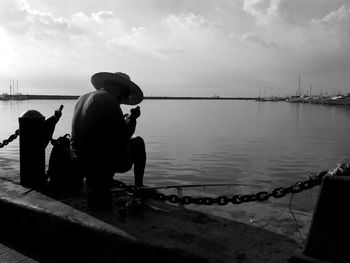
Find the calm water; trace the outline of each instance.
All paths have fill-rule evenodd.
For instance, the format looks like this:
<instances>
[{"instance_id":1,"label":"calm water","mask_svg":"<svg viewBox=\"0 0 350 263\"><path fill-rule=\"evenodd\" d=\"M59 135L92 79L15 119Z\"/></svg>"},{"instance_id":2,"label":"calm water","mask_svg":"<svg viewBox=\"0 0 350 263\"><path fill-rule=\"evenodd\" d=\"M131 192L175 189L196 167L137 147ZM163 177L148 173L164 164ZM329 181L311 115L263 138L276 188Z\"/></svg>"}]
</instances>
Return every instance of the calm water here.
<instances>
[{"instance_id":1,"label":"calm water","mask_svg":"<svg viewBox=\"0 0 350 263\"><path fill-rule=\"evenodd\" d=\"M146 100L140 105L142 113L136 133L144 138L147 146L148 158L144 184L153 185L185 184L196 183L233 183L242 184L242 187L204 189L204 193L211 194L250 193L255 191L268 190L277 186L287 186L299 180L305 180L311 172L318 172L332 168L341 157L350 155L350 108L308 104L291 104L284 102L224 101L160 101ZM75 100L30 100L28 101L0 101L0 140L6 138L18 128L18 115L29 109L36 109L48 118L59 105L64 104L63 116L57 125L54 137L60 136L70 132L70 124ZM17 141L0 150L1 173L18 173L19 169L18 163L19 157ZM293 207L297 210L311 212L317 195L317 188L294 196ZM269 202L270 207L279 208L288 207L288 200L276 200ZM116 176L126 182L132 183L132 173ZM49 155L51 148L47 148L47 163ZM129 111L129 107L124 107L124 111Z\"/></svg>"}]
</instances>

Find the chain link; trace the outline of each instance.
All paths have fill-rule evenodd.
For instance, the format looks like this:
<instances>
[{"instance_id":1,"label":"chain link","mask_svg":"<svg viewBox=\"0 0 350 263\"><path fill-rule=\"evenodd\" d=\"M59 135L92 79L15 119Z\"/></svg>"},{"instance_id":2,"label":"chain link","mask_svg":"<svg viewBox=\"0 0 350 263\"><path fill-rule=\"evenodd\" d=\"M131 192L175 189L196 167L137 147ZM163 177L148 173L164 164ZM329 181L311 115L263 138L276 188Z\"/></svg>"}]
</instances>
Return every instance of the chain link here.
<instances>
[{"instance_id":1,"label":"chain link","mask_svg":"<svg viewBox=\"0 0 350 263\"><path fill-rule=\"evenodd\" d=\"M1 142L0 143L0 148L2 148L7 145L11 142L15 140L19 135L20 131L19 133L19 129L17 129L14 134L12 134L9 138L4 140Z\"/></svg>"},{"instance_id":2,"label":"chain link","mask_svg":"<svg viewBox=\"0 0 350 263\"><path fill-rule=\"evenodd\" d=\"M271 190L270 192L266 191L262 191L252 194L237 195L227 196L219 196L215 198L209 197L196 197L186 196L180 197L174 194L170 195L166 195L155 190L151 188L138 188L134 186L126 184L120 181L116 180L114 182L114 186L125 190L132 193L136 196L146 198L150 198L161 201L167 201L174 204L179 203L186 205L192 204L203 205L211 205L216 204L222 206L226 205L230 203L235 204L239 204L247 202L260 201L267 201L270 197L277 198L282 198L291 193L294 194L311 188L318 185L321 185L322 179L329 171L324 171L316 175L311 175L308 180L303 181L299 181L287 187L278 187Z\"/></svg>"}]
</instances>

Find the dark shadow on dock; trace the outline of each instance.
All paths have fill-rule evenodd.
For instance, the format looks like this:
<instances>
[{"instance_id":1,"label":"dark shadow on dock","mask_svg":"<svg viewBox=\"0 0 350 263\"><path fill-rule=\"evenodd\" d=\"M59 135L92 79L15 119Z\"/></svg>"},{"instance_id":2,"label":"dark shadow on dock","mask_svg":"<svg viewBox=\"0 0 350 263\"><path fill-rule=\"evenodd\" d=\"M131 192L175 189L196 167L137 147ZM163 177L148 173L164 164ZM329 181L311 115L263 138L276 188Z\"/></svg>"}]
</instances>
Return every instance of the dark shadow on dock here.
<instances>
[{"instance_id":1,"label":"dark shadow on dock","mask_svg":"<svg viewBox=\"0 0 350 263\"><path fill-rule=\"evenodd\" d=\"M80 191L57 194L49 193L46 188L39 191L22 187L16 178L0 178L0 208L2 212L0 219L0 231L2 238L32 251L34 256L38 254L55 262L134 262L138 261L167 262L239 262L239 258L245 257L253 262L282 262L288 259L298 246L294 240L256 227L182 208L159 201L148 200L143 204L123 211L124 204L131 196L123 191L114 191L113 205L111 210L96 209L88 206L85 188ZM262 247L257 251L256 247Z\"/></svg>"}]
</instances>

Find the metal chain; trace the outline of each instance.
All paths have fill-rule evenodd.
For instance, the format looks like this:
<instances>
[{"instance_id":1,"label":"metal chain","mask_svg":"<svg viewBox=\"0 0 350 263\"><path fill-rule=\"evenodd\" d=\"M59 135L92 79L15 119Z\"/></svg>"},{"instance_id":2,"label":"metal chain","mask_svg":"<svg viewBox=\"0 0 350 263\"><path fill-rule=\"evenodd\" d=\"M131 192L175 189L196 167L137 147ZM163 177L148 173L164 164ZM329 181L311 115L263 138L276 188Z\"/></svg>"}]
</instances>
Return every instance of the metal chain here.
<instances>
[{"instance_id":1,"label":"metal chain","mask_svg":"<svg viewBox=\"0 0 350 263\"><path fill-rule=\"evenodd\" d=\"M134 186L125 184L125 183L116 180L114 185L117 187L132 193L136 196L146 198L150 198L161 201L168 201L175 204L177 203L181 203L186 205L190 204L205 205L211 205L215 204L223 206L229 203L236 204L240 204L245 202L260 201L267 201L270 197L277 198L281 198L285 197L288 193L298 193L300 192L321 184L323 178L329 171L324 171L316 175L311 175L308 180L303 181L299 181L287 187L278 187L269 192L265 191L261 191L253 194L236 195L228 196L219 196L215 198L209 197L196 197L186 196L180 197L176 195L166 195L155 190L151 188L138 188ZM181 186L177 187L181 189Z\"/></svg>"},{"instance_id":2,"label":"metal chain","mask_svg":"<svg viewBox=\"0 0 350 263\"><path fill-rule=\"evenodd\" d=\"M277 198L282 198L291 193L298 193L300 192L321 184L323 178L329 171L324 171L316 175L310 176L309 180L299 181L287 187L278 187L269 192L265 191L261 191L253 194L236 195L228 196L219 196L215 198L209 197L196 197L186 196L180 197L176 195L166 195L151 188L138 188L134 186L126 184L120 181L115 180L114 185L119 188L123 189L137 196L147 198L163 201L168 201L175 204L178 203L186 204L209 205L217 204L223 206L229 203L236 204L240 204L245 202L260 201L267 201L270 197ZM16 139L19 135L19 128L9 138L0 143L0 149ZM57 140L51 139L53 145L57 143ZM181 189L181 186L177 187Z\"/></svg>"},{"instance_id":3,"label":"metal chain","mask_svg":"<svg viewBox=\"0 0 350 263\"><path fill-rule=\"evenodd\" d=\"M0 148L2 148L7 145L11 142L15 140L19 135L20 131L19 133L19 129L17 129L14 134L12 134L9 138L4 140L1 142L0 143Z\"/></svg>"}]
</instances>

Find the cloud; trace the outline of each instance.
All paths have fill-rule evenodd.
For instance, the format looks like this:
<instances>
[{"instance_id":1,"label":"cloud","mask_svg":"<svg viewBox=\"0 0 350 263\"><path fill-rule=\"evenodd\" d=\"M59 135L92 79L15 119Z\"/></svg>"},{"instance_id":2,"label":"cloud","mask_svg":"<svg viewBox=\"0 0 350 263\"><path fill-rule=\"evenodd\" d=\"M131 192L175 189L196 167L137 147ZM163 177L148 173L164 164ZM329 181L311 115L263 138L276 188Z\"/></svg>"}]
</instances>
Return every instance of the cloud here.
<instances>
[{"instance_id":1,"label":"cloud","mask_svg":"<svg viewBox=\"0 0 350 263\"><path fill-rule=\"evenodd\" d=\"M336 7L343 5L345 9L344 1L336 0L328 1L330 0L292 0L294 1L286 0L242 0L242 9L247 13L253 17L258 25L269 26L277 24L282 24L285 26L305 26L311 19L319 20L319 17L323 17ZM341 15L337 9L335 16Z\"/></svg>"},{"instance_id":2,"label":"cloud","mask_svg":"<svg viewBox=\"0 0 350 263\"><path fill-rule=\"evenodd\" d=\"M69 23L67 19L60 17L56 17L51 14L52 13L46 12L41 12L35 9L31 8L27 2L27 1L23 0L17 2L18 6L20 12L24 12L25 14L25 19L29 26L30 25L36 25L39 27L56 31L62 31L66 30L69 26Z\"/></svg>"},{"instance_id":3,"label":"cloud","mask_svg":"<svg viewBox=\"0 0 350 263\"><path fill-rule=\"evenodd\" d=\"M130 33L117 34L115 35L107 36L108 41L107 39L108 46L112 47L127 49L140 49L138 48L146 49L149 47L149 43L147 43L148 41L144 33L145 33L146 29L143 27L133 27Z\"/></svg>"},{"instance_id":4,"label":"cloud","mask_svg":"<svg viewBox=\"0 0 350 263\"><path fill-rule=\"evenodd\" d=\"M126 37L128 35L136 36L138 31L129 28L118 19L113 12L101 10L86 14L83 12L77 12L71 15L65 16L58 16L48 12L42 12L29 5L27 1L23 0L17 1L2 0L0 4L0 34L2 41L0 44L0 56L2 60L0 67L0 72L13 75L15 71L20 72L32 79L54 77L59 69L60 73L69 75L73 71L77 74L86 74L83 72L91 72L91 68L101 60L100 64L112 64L112 60L114 53L108 53L110 47L106 44L118 35ZM9 11L8 13L3 10Z\"/></svg>"},{"instance_id":5,"label":"cloud","mask_svg":"<svg viewBox=\"0 0 350 263\"><path fill-rule=\"evenodd\" d=\"M110 38L117 33L119 33L124 30L122 21L116 17L112 11L107 11L101 10L101 11L90 13L92 14L88 15L83 12L79 12L72 15L69 20L69 30L72 34L85 35L90 35L94 37L105 38Z\"/></svg>"},{"instance_id":6,"label":"cloud","mask_svg":"<svg viewBox=\"0 0 350 263\"><path fill-rule=\"evenodd\" d=\"M277 18L278 16L278 9L280 2L280 0L242 0L243 4L243 10L255 18L258 24L266 24L270 23L271 20Z\"/></svg>"},{"instance_id":7,"label":"cloud","mask_svg":"<svg viewBox=\"0 0 350 263\"><path fill-rule=\"evenodd\" d=\"M77 12L65 17L57 16L49 12L43 12L30 6L27 0L17 0L13 1L5 0L6 7L12 11L6 17L6 22L0 20L2 27L8 31L35 41L46 41L50 42L58 48L69 45L93 45L110 49L118 49L157 54L180 54L195 47L202 46L206 46L215 43L217 35L215 35L216 27L214 23L200 15L196 14L192 12L176 14L170 13L163 18L158 25L154 25L154 30L147 28L147 26L140 26L128 25L115 15L113 11L105 10L95 11L88 14L82 11ZM68 47L73 50L74 46ZM159 34L160 30L163 34Z\"/></svg>"},{"instance_id":8,"label":"cloud","mask_svg":"<svg viewBox=\"0 0 350 263\"><path fill-rule=\"evenodd\" d=\"M38 86L35 80L40 78L48 84L53 79L52 87L78 85L75 79L84 84L92 72L100 70L125 71L147 86L153 93L166 95L171 91L173 96L181 89L182 94L207 94L234 95L239 90L243 96L246 88L256 87L261 83L278 83L279 88L288 84L291 75L306 72L310 76L321 76L335 82L330 73L339 75L349 69L349 7L340 0L236 0L201 1L201 5L190 0L170 1L152 0L141 2L134 0L126 1L102 0L74 1L68 6L68 0L61 1L21 0L0 0L0 56L2 60L0 71L3 75L18 72L33 80L33 87ZM58 71L60 78L56 82Z\"/></svg>"},{"instance_id":9,"label":"cloud","mask_svg":"<svg viewBox=\"0 0 350 263\"><path fill-rule=\"evenodd\" d=\"M165 29L166 39L166 43L164 43L169 49L174 50L183 50L192 51L199 47L207 47L219 42L219 37L217 27L215 23L203 17L203 16L192 13L182 13L178 14L169 14L166 18L162 20L162 24Z\"/></svg>"},{"instance_id":10,"label":"cloud","mask_svg":"<svg viewBox=\"0 0 350 263\"><path fill-rule=\"evenodd\" d=\"M7 31L12 37L25 38L26 42L31 41L33 45L41 45L36 42L42 42L43 45L50 43L51 48L64 49L72 49L77 48L81 45L92 48L121 49L132 51L151 53L161 55L180 54L200 46L203 47L213 45L217 42L218 34L218 26L214 23L203 16L190 12L177 14L173 13L167 14L151 25L153 27L148 27L147 23L136 26L121 20L113 11L107 10L94 11L89 14L83 11L75 12L68 16L58 16L50 12L43 12L31 6L27 0L3 0L1 10L10 10L9 14L2 11L0 19L0 27Z\"/></svg>"},{"instance_id":11,"label":"cloud","mask_svg":"<svg viewBox=\"0 0 350 263\"><path fill-rule=\"evenodd\" d=\"M186 14L182 13L178 15L170 14L165 20L164 18L164 23L168 26L173 30L185 30L198 29L209 26L210 22L200 15L196 15L193 13L188 13Z\"/></svg>"},{"instance_id":12,"label":"cloud","mask_svg":"<svg viewBox=\"0 0 350 263\"><path fill-rule=\"evenodd\" d=\"M350 8L345 5L341 5L338 9L330 11L329 13L324 16L320 18L312 19L307 25L307 29L310 34L305 34L312 43L316 43L314 42L317 41L319 46L323 47L324 50L328 49L327 53L341 50L348 51L350 47Z\"/></svg>"},{"instance_id":13,"label":"cloud","mask_svg":"<svg viewBox=\"0 0 350 263\"><path fill-rule=\"evenodd\" d=\"M30 6L26 0L16 0L14 1L4 0L1 10L8 9L9 13L2 11L0 20L2 28L12 33L37 39L53 38L66 41L77 36L84 36L90 39L111 39L117 34L134 34L134 32L126 27L115 15L112 11L99 10L88 15L83 12L78 12L68 17L62 17L56 16L49 12L42 12Z\"/></svg>"},{"instance_id":14,"label":"cloud","mask_svg":"<svg viewBox=\"0 0 350 263\"><path fill-rule=\"evenodd\" d=\"M320 50L332 52L331 48L343 48L348 46L347 42L350 40L350 9L346 4L338 5L339 1L335 0L331 3L324 0L311 0L307 2L300 0L288 1L290 0L242 0L243 10L254 18L257 25L253 33L247 33L243 34L241 40L250 41L261 44L262 46L269 47L277 46L301 52L305 49L314 52Z\"/></svg>"},{"instance_id":15,"label":"cloud","mask_svg":"<svg viewBox=\"0 0 350 263\"><path fill-rule=\"evenodd\" d=\"M312 19L311 22L312 25L332 29L336 29L341 30L349 34L350 32L350 7L345 6L347 5L342 5L339 9L335 10L332 11L325 16L319 19Z\"/></svg>"},{"instance_id":16,"label":"cloud","mask_svg":"<svg viewBox=\"0 0 350 263\"><path fill-rule=\"evenodd\" d=\"M257 44L265 48L277 48L277 44L271 41L267 41L263 39L255 32L248 32L250 33L246 33L241 36L241 40L243 41L252 42Z\"/></svg>"},{"instance_id":17,"label":"cloud","mask_svg":"<svg viewBox=\"0 0 350 263\"><path fill-rule=\"evenodd\" d=\"M47 12L41 12L37 10L30 7L26 0L21 0L11 1L5 0L2 5L0 16L1 17L0 21L3 28L12 32L12 33L23 34L28 32L32 30L39 31L37 30L46 31L65 31L69 26L69 21L61 17L54 17L51 13Z\"/></svg>"}]
</instances>

